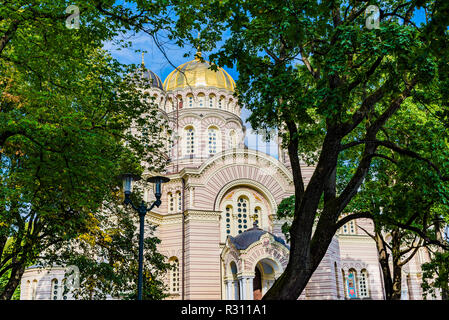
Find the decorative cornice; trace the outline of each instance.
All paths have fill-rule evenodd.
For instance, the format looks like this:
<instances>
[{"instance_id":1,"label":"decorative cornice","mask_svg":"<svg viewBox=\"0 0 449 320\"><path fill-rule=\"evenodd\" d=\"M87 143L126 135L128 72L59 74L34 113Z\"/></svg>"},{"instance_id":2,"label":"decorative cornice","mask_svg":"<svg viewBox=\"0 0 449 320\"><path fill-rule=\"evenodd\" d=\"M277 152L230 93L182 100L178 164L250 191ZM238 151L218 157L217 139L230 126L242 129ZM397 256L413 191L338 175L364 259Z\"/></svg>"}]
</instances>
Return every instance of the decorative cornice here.
<instances>
[{"instance_id":1,"label":"decorative cornice","mask_svg":"<svg viewBox=\"0 0 449 320\"><path fill-rule=\"evenodd\" d=\"M221 212L217 211L195 210L186 210L185 213L185 221L187 222L192 221L208 223L213 222L218 222L220 218L221 214Z\"/></svg>"}]
</instances>

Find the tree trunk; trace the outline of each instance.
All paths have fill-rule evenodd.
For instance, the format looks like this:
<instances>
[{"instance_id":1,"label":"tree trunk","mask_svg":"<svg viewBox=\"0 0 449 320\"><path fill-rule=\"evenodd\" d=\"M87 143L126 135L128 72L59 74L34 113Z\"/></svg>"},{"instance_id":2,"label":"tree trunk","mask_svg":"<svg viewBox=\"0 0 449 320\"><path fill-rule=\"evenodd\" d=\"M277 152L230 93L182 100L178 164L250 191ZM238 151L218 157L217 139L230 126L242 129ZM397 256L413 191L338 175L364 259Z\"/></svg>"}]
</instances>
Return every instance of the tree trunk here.
<instances>
[{"instance_id":1,"label":"tree trunk","mask_svg":"<svg viewBox=\"0 0 449 320\"><path fill-rule=\"evenodd\" d=\"M393 289L392 293L391 300L401 300L401 296L402 278L402 267L398 266L399 265L394 265L393 268Z\"/></svg>"},{"instance_id":2,"label":"tree trunk","mask_svg":"<svg viewBox=\"0 0 449 320\"><path fill-rule=\"evenodd\" d=\"M324 256L335 233L334 227L338 215L335 208L326 208L321 214L312 239L312 233L315 220L320 199L326 184L336 165L340 146L340 141L336 134L327 133L323 146L318 163L306 189L303 194L298 195L298 192L303 191L302 186L297 185L304 183L298 178L294 179L295 187L295 217L292 223L290 230L291 241L289 262L285 270L281 276L262 298L268 300L296 300L301 294ZM298 155L293 152L295 148L289 148L289 153L292 169L301 171L298 159Z\"/></svg>"},{"instance_id":3,"label":"tree trunk","mask_svg":"<svg viewBox=\"0 0 449 320\"><path fill-rule=\"evenodd\" d=\"M384 282L385 290L385 300L392 300L393 288L393 281L391 276L391 272L389 264L389 255L382 236L376 229L375 235L375 239L377 250L379 263L381 267Z\"/></svg>"},{"instance_id":4,"label":"tree trunk","mask_svg":"<svg viewBox=\"0 0 449 320\"><path fill-rule=\"evenodd\" d=\"M296 241L291 242L289 261L285 270L283 273L263 297L262 300L296 300L305 288L313 272L310 267L310 235L302 219L298 219L298 223L293 222L290 232L291 236L296 237ZM294 225L300 225L297 227Z\"/></svg>"},{"instance_id":5,"label":"tree trunk","mask_svg":"<svg viewBox=\"0 0 449 320\"><path fill-rule=\"evenodd\" d=\"M3 291L4 292L0 292L0 300L11 300L14 293L17 287L20 283L20 281L25 270L25 266L22 264L20 264L16 267L12 268L10 277Z\"/></svg>"},{"instance_id":6,"label":"tree trunk","mask_svg":"<svg viewBox=\"0 0 449 320\"><path fill-rule=\"evenodd\" d=\"M401 231L396 229L391 232L392 239L391 243L392 245L393 277L393 288L392 293L391 300L401 300L402 272L402 265L400 260L401 256Z\"/></svg>"}]
</instances>

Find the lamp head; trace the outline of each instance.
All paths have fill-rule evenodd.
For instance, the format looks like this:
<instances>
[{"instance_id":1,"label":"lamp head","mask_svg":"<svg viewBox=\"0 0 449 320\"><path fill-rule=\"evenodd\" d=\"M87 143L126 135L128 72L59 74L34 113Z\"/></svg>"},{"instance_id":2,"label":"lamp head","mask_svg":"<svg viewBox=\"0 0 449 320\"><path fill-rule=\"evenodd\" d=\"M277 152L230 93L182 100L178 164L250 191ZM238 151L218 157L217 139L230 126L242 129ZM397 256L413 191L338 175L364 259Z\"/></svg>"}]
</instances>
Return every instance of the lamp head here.
<instances>
[{"instance_id":1,"label":"lamp head","mask_svg":"<svg viewBox=\"0 0 449 320\"><path fill-rule=\"evenodd\" d=\"M156 203L160 205L160 199L162 194L162 190L161 187L162 183L166 183L166 182L170 181L170 179L166 177L158 176L153 176L155 177L151 177L146 181L153 183L154 185L154 191L157 203L156 201Z\"/></svg>"},{"instance_id":2,"label":"lamp head","mask_svg":"<svg viewBox=\"0 0 449 320\"><path fill-rule=\"evenodd\" d=\"M141 179L141 177L137 175L129 173L125 173L119 176L122 178L123 184L123 190L125 194L125 195L129 195L132 191L133 182Z\"/></svg>"}]
</instances>

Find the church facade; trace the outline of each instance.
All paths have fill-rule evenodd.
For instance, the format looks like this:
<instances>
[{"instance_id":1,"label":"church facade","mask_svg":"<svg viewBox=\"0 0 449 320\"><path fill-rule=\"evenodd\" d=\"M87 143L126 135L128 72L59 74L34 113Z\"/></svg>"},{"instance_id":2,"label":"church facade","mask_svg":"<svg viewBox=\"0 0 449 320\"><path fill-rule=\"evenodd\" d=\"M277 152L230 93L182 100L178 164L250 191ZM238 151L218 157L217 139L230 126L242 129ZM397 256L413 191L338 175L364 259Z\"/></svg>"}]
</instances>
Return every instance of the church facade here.
<instances>
[{"instance_id":1,"label":"church facade","mask_svg":"<svg viewBox=\"0 0 449 320\"><path fill-rule=\"evenodd\" d=\"M152 82L151 92L163 115L169 122L173 135L170 140L169 151L170 160L165 173L171 182L163 184L162 206L147 214L147 222L158 225L156 236L161 239L160 250L176 268L167 275L166 281L170 299L206 299L247 300L260 299L282 273L288 263L289 247L281 231L282 221L276 219L277 206L285 198L294 194L293 178L286 151L279 147L276 158L264 152L249 149L245 144L245 127L241 118L241 107L234 96L235 83L231 76L221 67L216 71L209 69L210 64L197 58L183 64L171 72L164 82L153 72L144 68L142 74ZM336 234L323 259L299 299L384 299L384 288L375 243L363 230L372 230L371 222L365 218L348 223ZM64 269L43 270L38 268L29 268L21 279L21 299L70 299L70 296L62 296L60 288L64 280ZM423 249L403 269L403 299L422 299L420 284L421 270L419 266L429 258ZM302 168L306 185L315 169L304 164ZM145 200L151 203L154 199L152 190L145 190Z\"/></svg>"}]
</instances>

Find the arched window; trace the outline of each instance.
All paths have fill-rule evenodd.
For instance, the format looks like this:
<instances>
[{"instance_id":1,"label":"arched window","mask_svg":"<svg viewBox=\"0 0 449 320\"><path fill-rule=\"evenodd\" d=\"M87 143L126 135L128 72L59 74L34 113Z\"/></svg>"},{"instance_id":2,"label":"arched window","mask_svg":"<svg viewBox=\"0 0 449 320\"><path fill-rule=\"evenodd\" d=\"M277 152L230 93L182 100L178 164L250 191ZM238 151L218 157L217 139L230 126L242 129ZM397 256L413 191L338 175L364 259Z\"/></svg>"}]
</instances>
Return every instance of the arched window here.
<instances>
[{"instance_id":1,"label":"arched window","mask_svg":"<svg viewBox=\"0 0 449 320\"><path fill-rule=\"evenodd\" d=\"M209 97L209 107L211 108L215 107L214 106L215 95L211 94Z\"/></svg>"},{"instance_id":2,"label":"arched window","mask_svg":"<svg viewBox=\"0 0 449 320\"><path fill-rule=\"evenodd\" d=\"M173 132L169 138L168 147L168 154L169 158L171 158L175 156L173 153L174 153L175 139L175 135Z\"/></svg>"},{"instance_id":3,"label":"arched window","mask_svg":"<svg viewBox=\"0 0 449 320\"><path fill-rule=\"evenodd\" d=\"M225 211L225 225L226 235L231 235L232 226L233 214L233 209L230 205L226 207Z\"/></svg>"},{"instance_id":4,"label":"arched window","mask_svg":"<svg viewBox=\"0 0 449 320\"><path fill-rule=\"evenodd\" d=\"M218 129L215 127L210 127L208 130L208 151L209 155L212 155L217 153L218 143Z\"/></svg>"},{"instance_id":5,"label":"arched window","mask_svg":"<svg viewBox=\"0 0 449 320\"><path fill-rule=\"evenodd\" d=\"M356 234L356 229L355 220L352 220L342 226L341 233L346 234Z\"/></svg>"},{"instance_id":6,"label":"arched window","mask_svg":"<svg viewBox=\"0 0 449 320\"><path fill-rule=\"evenodd\" d=\"M169 207L168 209L169 213L173 213L174 211L174 198L172 193L170 192L167 194L168 198L168 207Z\"/></svg>"},{"instance_id":7,"label":"arched window","mask_svg":"<svg viewBox=\"0 0 449 320\"><path fill-rule=\"evenodd\" d=\"M237 146L237 138L235 130L231 130L229 133L229 148L236 148Z\"/></svg>"},{"instance_id":8,"label":"arched window","mask_svg":"<svg viewBox=\"0 0 449 320\"><path fill-rule=\"evenodd\" d=\"M349 298L352 299L357 298L358 296L356 287L357 279L356 271L354 269L350 269L346 280L347 286L347 293Z\"/></svg>"},{"instance_id":9,"label":"arched window","mask_svg":"<svg viewBox=\"0 0 449 320\"><path fill-rule=\"evenodd\" d=\"M235 111L233 109L233 100L231 99L230 98L228 102L227 109L227 110L231 112Z\"/></svg>"},{"instance_id":10,"label":"arched window","mask_svg":"<svg viewBox=\"0 0 449 320\"><path fill-rule=\"evenodd\" d=\"M244 232L253 227L253 222L257 223L258 228L266 228L268 223L267 219L270 210L267 206L262 196L255 191L244 188L241 190L231 190L226 194L224 195L222 203L220 206L221 211L220 228L220 241L224 243L227 236L236 236Z\"/></svg>"},{"instance_id":11,"label":"arched window","mask_svg":"<svg viewBox=\"0 0 449 320\"><path fill-rule=\"evenodd\" d=\"M59 300L60 298L60 289L59 284L57 279L53 279L51 282L51 300Z\"/></svg>"},{"instance_id":12,"label":"arched window","mask_svg":"<svg viewBox=\"0 0 449 320\"><path fill-rule=\"evenodd\" d=\"M193 97L192 95L188 95L187 98L188 102L188 106L189 108L193 108Z\"/></svg>"},{"instance_id":13,"label":"arched window","mask_svg":"<svg viewBox=\"0 0 449 320\"><path fill-rule=\"evenodd\" d=\"M245 232L248 227L249 217L248 218L249 209L248 202L247 198L243 197L238 198L237 207L237 227L238 233L242 233L244 230Z\"/></svg>"},{"instance_id":14,"label":"arched window","mask_svg":"<svg viewBox=\"0 0 449 320\"><path fill-rule=\"evenodd\" d=\"M199 107L204 107L205 105L205 95L203 93L199 93L197 97L198 97L198 101Z\"/></svg>"},{"instance_id":15,"label":"arched window","mask_svg":"<svg viewBox=\"0 0 449 320\"><path fill-rule=\"evenodd\" d=\"M345 272L342 268L341 270L342 275L343 287L344 298L348 298L347 289L346 282L345 278L346 280Z\"/></svg>"},{"instance_id":16,"label":"arched window","mask_svg":"<svg viewBox=\"0 0 449 320\"><path fill-rule=\"evenodd\" d=\"M218 108L223 109L224 105L224 98L222 95L219 99L218 104Z\"/></svg>"},{"instance_id":17,"label":"arched window","mask_svg":"<svg viewBox=\"0 0 449 320\"><path fill-rule=\"evenodd\" d=\"M355 221L353 220L352 219L349 223L349 233L352 234L356 234Z\"/></svg>"},{"instance_id":18,"label":"arched window","mask_svg":"<svg viewBox=\"0 0 449 320\"><path fill-rule=\"evenodd\" d=\"M178 109L182 109L183 107L183 100L181 95L179 95L176 97L176 101L177 103Z\"/></svg>"},{"instance_id":19,"label":"arched window","mask_svg":"<svg viewBox=\"0 0 449 320\"><path fill-rule=\"evenodd\" d=\"M181 192L179 191L177 191L176 194L177 207L177 211L180 212L182 211L182 201Z\"/></svg>"},{"instance_id":20,"label":"arched window","mask_svg":"<svg viewBox=\"0 0 449 320\"><path fill-rule=\"evenodd\" d=\"M338 263L334 262L334 271L335 275L336 287L337 298L340 298L340 290L339 286L338 271L337 264Z\"/></svg>"},{"instance_id":21,"label":"arched window","mask_svg":"<svg viewBox=\"0 0 449 320\"><path fill-rule=\"evenodd\" d=\"M174 257L170 258L170 263L172 267L170 271L169 277L169 281L170 293L173 294L179 294L180 288L180 277L179 266L179 262L178 258Z\"/></svg>"},{"instance_id":22,"label":"arched window","mask_svg":"<svg viewBox=\"0 0 449 320\"><path fill-rule=\"evenodd\" d=\"M368 280L368 274L366 269L362 269L359 278L359 288L360 296L361 298L365 298L369 297Z\"/></svg>"},{"instance_id":23,"label":"arched window","mask_svg":"<svg viewBox=\"0 0 449 320\"><path fill-rule=\"evenodd\" d=\"M195 131L193 127L191 126L189 126L185 128L186 147L186 154L189 155L193 155L195 152Z\"/></svg>"},{"instance_id":24,"label":"arched window","mask_svg":"<svg viewBox=\"0 0 449 320\"><path fill-rule=\"evenodd\" d=\"M259 207L255 207L254 209L254 213L253 218L254 222L258 225L259 229L261 226L260 222L261 220L260 221L261 213L261 208Z\"/></svg>"},{"instance_id":25,"label":"arched window","mask_svg":"<svg viewBox=\"0 0 449 320\"><path fill-rule=\"evenodd\" d=\"M32 285L32 293L31 298L32 300L36 300L37 290L37 280L35 280L37 279L33 280Z\"/></svg>"},{"instance_id":26,"label":"arched window","mask_svg":"<svg viewBox=\"0 0 449 320\"><path fill-rule=\"evenodd\" d=\"M66 283L66 279L65 277L62 281L62 292L60 294L62 295L62 299L65 300L67 300L68 296L66 295L68 295L68 291L69 291L67 286Z\"/></svg>"},{"instance_id":27,"label":"arched window","mask_svg":"<svg viewBox=\"0 0 449 320\"><path fill-rule=\"evenodd\" d=\"M173 102L171 98L170 98L168 99L167 100L167 108L169 111L170 112L174 111L174 107Z\"/></svg>"},{"instance_id":28,"label":"arched window","mask_svg":"<svg viewBox=\"0 0 449 320\"><path fill-rule=\"evenodd\" d=\"M32 299L32 291L31 284L30 280L28 280L26 285L27 295L27 299L30 300Z\"/></svg>"}]
</instances>

